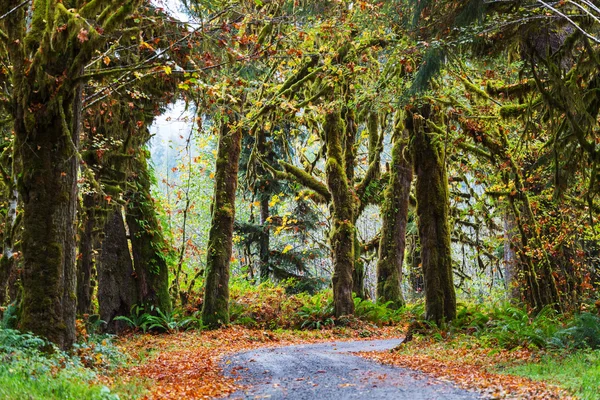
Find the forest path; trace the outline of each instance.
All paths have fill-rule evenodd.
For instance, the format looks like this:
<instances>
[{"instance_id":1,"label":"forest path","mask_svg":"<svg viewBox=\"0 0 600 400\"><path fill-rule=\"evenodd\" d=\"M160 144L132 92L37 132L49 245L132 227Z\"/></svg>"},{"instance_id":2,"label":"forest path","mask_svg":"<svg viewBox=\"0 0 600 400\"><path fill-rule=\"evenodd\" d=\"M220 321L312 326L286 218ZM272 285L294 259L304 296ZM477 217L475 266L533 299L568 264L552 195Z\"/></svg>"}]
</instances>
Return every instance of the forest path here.
<instances>
[{"instance_id":1,"label":"forest path","mask_svg":"<svg viewBox=\"0 0 600 400\"><path fill-rule=\"evenodd\" d=\"M414 400L437 399L459 400L480 398L477 394L460 389L449 383L438 381L422 373L408 369L379 364L351 354L355 352L376 351L385 351L393 348L399 344L400 339L392 339L299 345L275 348L265 348L239 353L225 358L223 365L225 371L228 375L241 378L237 383L247 388L229 395L228 399L291 399L295 400L312 399L325 400L360 399L407 399Z\"/></svg>"}]
</instances>

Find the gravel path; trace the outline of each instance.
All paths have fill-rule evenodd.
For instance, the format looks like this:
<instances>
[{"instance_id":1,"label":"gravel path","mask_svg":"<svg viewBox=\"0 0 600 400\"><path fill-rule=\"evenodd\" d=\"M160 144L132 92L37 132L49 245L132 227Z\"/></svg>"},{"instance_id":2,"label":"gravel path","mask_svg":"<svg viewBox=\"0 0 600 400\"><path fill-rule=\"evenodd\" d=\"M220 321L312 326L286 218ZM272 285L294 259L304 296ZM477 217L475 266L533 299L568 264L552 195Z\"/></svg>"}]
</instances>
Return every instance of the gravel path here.
<instances>
[{"instance_id":1,"label":"gravel path","mask_svg":"<svg viewBox=\"0 0 600 400\"><path fill-rule=\"evenodd\" d=\"M344 342L259 349L234 355L224 361L224 368L227 374L241 378L239 383L246 386L245 390L229 395L230 399L284 399L301 400L306 399L329 400L356 399L371 400L378 399L403 400L446 399L450 400L479 399L477 394L459 389L451 384L438 381L421 373L407 369L383 365L352 355L351 352L388 350L399 344L400 340L384 340Z\"/></svg>"}]
</instances>

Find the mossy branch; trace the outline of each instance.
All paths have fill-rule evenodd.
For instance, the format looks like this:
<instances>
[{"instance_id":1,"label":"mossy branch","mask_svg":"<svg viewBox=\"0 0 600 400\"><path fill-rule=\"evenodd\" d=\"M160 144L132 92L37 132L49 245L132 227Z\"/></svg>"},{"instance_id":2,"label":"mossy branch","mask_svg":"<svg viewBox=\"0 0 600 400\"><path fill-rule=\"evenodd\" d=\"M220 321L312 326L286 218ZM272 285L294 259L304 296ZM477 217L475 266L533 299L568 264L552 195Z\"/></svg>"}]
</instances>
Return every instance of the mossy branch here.
<instances>
[{"instance_id":1,"label":"mossy branch","mask_svg":"<svg viewBox=\"0 0 600 400\"><path fill-rule=\"evenodd\" d=\"M486 91L489 95L496 96L503 94L508 97L521 97L531 92L536 89L536 85L535 80L532 79L528 80L523 81L525 82L509 85L496 85L493 81L489 81L486 86Z\"/></svg>"},{"instance_id":2,"label":"mossy branch","mask_svg":"<svg viewBox=\"0 0 600 400\"><path fill-rule=\"evenodd\" d=\"M263 167L269 171L273 176L275 178L298 183L307 188L312 190L319 198L319 202L329 203L331 200L331 196L326 186L315 178L303 170L283 161L279 161L279 164L283 167L285 171L278 170L264 160L259 156L256 158L262 163Z\"/></svg>"},{"instance_id":3,"label":"mossy branch","mask_svg":"<svg viewBox=\"0 0 600 400\"><path fill-rule=\"evenodd\" d=\"M294 180L304 186L314 191L322 197L328 202L331 200L331 195L326 185L321 182L300 168L294 166L290 164L283 161L279 161L279 163L285 170L289 175L293 176Z\"/></svg>"}]
</instances>

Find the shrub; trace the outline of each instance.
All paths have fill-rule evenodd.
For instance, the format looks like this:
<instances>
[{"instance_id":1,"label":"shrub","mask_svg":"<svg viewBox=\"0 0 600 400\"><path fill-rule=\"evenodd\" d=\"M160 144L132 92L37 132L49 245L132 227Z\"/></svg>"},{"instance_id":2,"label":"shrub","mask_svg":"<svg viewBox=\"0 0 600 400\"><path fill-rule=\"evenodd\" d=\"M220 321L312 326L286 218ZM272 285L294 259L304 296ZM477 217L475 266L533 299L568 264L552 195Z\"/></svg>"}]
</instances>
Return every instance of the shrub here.
<instances>
[{"instance_id":1,"label":"shrub","mask_svg":"<svg viewBox=\"0 0 600 400\"><path fill-rule=\"evenodd\" d=\"M557 331L550 340L550 344L556 347L582 349L588 348L593 349L600 349L600 316L588 312L584 312L575 316L566 328Z\"/></svg>"},{"instance_id":2,"label":"shrub","mask_svg":"<svg viewBox=\"0 0 600 400\"><path fill-rule=\"evenodd\" d=\"M24 334L15 330L0 328L0 399L80 399L103 400L115 400L120 397L105 386L91 384L97 378L94 370L85 367L80 358L61 351L44 340L31 334ZM93 357L97 359L104 354L97 351L109 352L110 343L105 341L100 350L97 345L93 346ZM51 347L51 353L41 351ZM110 351L116 351L113 346Z\"/></svg>"}]
</instances>

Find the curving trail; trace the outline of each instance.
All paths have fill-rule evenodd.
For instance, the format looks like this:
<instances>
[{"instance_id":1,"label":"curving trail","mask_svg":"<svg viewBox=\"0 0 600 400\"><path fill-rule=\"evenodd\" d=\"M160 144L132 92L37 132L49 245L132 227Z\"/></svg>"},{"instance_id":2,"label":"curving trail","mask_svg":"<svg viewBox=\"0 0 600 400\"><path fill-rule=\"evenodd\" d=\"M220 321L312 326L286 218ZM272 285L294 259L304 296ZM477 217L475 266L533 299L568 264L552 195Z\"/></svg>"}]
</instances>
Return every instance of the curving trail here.
<instances>
[{"instance_id":1,"label":"curving trail","mask_svg":"<svg viewBox=\"0 0 600 400\"><path fill-rule=\"evenodd\" d=\"M353 352L389 350L399 344L400 339L388 340L341 342L258 349L237 354L225 359L224 369L227 374L240 378L239 383L247 388L230 395L228 399L282 399L301 400L306 399L329 400L355 399L372 400L378 399L403 400L446 399L450 400L479 399L479 395L458 388L449 383L437 381L422 373L407 369L383 365L352 355Z\"/></svg>"}]
</instances>

